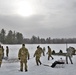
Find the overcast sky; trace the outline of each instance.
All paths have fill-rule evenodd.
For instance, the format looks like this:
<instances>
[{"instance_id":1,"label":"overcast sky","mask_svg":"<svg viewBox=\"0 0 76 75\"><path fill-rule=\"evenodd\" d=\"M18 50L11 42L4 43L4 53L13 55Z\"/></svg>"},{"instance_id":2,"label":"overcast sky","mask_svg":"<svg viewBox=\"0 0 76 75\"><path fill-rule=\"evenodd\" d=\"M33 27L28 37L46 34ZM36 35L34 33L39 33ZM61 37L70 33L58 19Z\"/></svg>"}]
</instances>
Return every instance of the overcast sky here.
<instances>
[{"instance_id":1,"label":"overcast sky","mask_svg":"<svg viewBox=\"0 0 76 75\"><path fill-rule=\"evenodd\" d=\"M25 39L26 37L30 37L29 38L33 36L33 35L42 37L47 38L47 37L56 38L72 38L76 37L76 0L0 0L0 31L2 28L5 29L7 31L11 30L13 31L20 32L24 35Z\"/></svg>"}]
</instances>

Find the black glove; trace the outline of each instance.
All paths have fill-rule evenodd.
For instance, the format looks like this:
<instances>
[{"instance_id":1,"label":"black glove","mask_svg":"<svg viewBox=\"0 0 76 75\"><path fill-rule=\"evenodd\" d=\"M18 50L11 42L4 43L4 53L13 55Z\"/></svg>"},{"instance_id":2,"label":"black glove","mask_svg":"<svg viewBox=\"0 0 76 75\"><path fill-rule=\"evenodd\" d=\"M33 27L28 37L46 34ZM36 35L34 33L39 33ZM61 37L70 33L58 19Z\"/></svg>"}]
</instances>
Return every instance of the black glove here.
<instances>
[{"instance_id":1,"label":"black glove","mask_svg":"<svg viewBox=\"0 0 76 75\"><path fill-rule=\"evenodd\" d=\"M29 61L29 56L28 59Z\"/></svg>"},{"instance_id":2,"label":"black glove","mask_svg":"<svg viewBox=\"0 0 76 75\"><path fill-rule=\"evenodd\" d=\"M18 58L19 60L21 59L19 58Z\"/></svg>"},{"instance_id":3,"label":"black glove","mask_svg":"<svg viewBox=\"0 0 76 75\"><path fill-rule=\"evenodd\" d=\"M35 57L35 55L32 56Z\"/></svg>"}]
</instances>

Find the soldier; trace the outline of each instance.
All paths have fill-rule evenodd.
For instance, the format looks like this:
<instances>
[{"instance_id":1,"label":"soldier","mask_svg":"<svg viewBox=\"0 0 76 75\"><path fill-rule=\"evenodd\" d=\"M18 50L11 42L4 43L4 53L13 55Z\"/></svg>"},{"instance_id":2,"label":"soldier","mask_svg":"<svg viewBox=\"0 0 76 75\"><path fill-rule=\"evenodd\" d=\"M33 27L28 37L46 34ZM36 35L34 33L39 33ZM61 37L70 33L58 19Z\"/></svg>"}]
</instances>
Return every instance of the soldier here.
<instances>
[{"instance_id":1,"label":"soldier","mask_svg":"<svg viewBox=\"0 0 76 75\"><path fill-rule=\"evenodd\" d=\"M28 71L27 68L27 57L29 61L29 53L27 48L25 48L25 44L22 44L22 49L21 47L18 53L18 58L20 61L20 71L23 71L23 65L25 65L25 72Z\"/></svg>"},{"instance_id":2,"label":"soldier","mask_svg":"<svg viewBox=\"0 0 76 75\"><path fill-rule=\"evenodd\" d=\"M53 60L54 58L50 55L52 55L51 49L48 45L48 53L47 51L48 56L48 60L50 60L50 56Z\"/></svg>"},{"instance_id":3,"label":"soldier","mask_svg":"<svg viewBox=\"0 0 76 75\"><path fill-rule=\"evenodd\" d=\"M3 53L2 48L0 44L0 66L1 68L2 60Z\"/></svg>"},{"instance_id":4,"label":"soldier","mask_svg":"<svg viewBox=\"0 0 76 75\"><path fill-rule=\"evenodd\" d=\"M66 64L68 64L68 56L71 63L72 65L73 63L71 58L73 54L73 49L70 47L68 48L67 48L66 52L67 50L66 59Z\"/></svg>"},{"instance_id":5,"label":"soldier","mask_svg":"<svg viewBox=\"0 0 76 75\"><path fill-rule=\"evenodd\" d=\"M43 56L45 56L45 47L43 47Z\"/></svg>"},{"instance_id":6,"label":"soldier","mask_svg":"<svg viewBox=\"0 0 76 75\"><path fill-rule=\"evenodd\" d=\"M2 60L4 57L4 49L2 45L2 54L3 52Z\"/></svg>"},{"instance_id":7,"label":"soldier","mask_svg":"<svg viewBox=\"0 0 76 75\"><path fill-rule=\"evenodd\" d=\"M36 63L38 67L39 65L40 62L40 66L42 64L40 60L41 54L42 53L40 48L41 47L37 46L37 49L34 54L34 58L36 55Z\"/></svg>"},{"instance_id":8,"label":"soldier","mask_svg":"<svg viewBox=\"0 0 76 75\"><path fill-rule=\"evenodd\" d=\"M61 57L60 60L58 60L53 63L52 63L51 67L54 68L57 64L65 64L65 62ZM62 66L63 66L64 65L62 65Z\"/></svg>"},{"instance_id":9,"label":"soldier","mask_svg":"<svg viewBox=\"0 0 76 75\"><path fill-rule=\"evenodd\" d=\"M8 57L9 51L9 49L7 45L6 47L6 57Z\"/></svg>"}]
</instances>

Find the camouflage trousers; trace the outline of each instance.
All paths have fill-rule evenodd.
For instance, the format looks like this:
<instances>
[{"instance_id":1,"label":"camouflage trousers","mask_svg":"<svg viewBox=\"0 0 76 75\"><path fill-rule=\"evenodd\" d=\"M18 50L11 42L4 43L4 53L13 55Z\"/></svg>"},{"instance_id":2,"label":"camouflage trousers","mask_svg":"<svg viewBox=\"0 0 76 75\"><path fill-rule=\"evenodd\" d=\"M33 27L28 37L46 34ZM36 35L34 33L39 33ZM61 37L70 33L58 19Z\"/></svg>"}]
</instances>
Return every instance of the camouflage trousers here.
<instances>
[{"instance_id":1,"label":"camouflage trousers","mask_svg":"<svg viewBox=\"0 0 76 75\"><path fill-rule=\"evenodd\" d=\"M2 57L0 57L0 66L1 68L2 61Z\"/></svg>"},{"instance_id":2,"label":"camouflage trousers","mask_svg":"<svg viewBox=\"0 0 76 75\"><path fill-rule=\"evenodd\" d=\"M53 60L54 58L50 55L48 55L48 60L50 60L50 56Z\"/></svg>"},{"instance_id":3,"label":"camouflage trousers","mask_svg":"<svg viewBox=\"0 0 76 75\"><path fill-rule=\"evenodd\" d=\"M6 53L7 58L8 57L8 53Z\"/></svg>"},{"instance_id":4,"label":"camouflage trousers","mask_svg":"<svg viewBox=\"0 0 76 75\"><path fill-rule=\"evenodd\" d=\"M40 62L40 66L41 64L40 57L36 57L36 63L38 66Z\"/></svg>"},{"instance_id":5,"label":"camouflage trousers","mask_svg":"<svg viewBox=\"0 0 76 75\"><path fill-rule=\"evenodd\" d=\"M26 62L20 61L20 71L23 71L23 67L26 72L27 70L27 60Z\"/></svg>"},{"instance_id":6,"label":"camouflage trousers","mask_svg":"<svg viewBox=\"0 0 76 75\"><path fill-rule=\"evenodd\" d=\"M0 66L1 68L2 61L0 61Z\"/></svg>"},{"instance_id":7,"label":"camouflage trousers","mask_svg":"<svg viewBox=\"0 0 76 75\"><path fill-rule=\"evenodd\" d=\"M66 54L66 64L68 64L68 57L72 65L73 63L71 57L72 56L67 56Z\"/></svg>"}]
</instances>

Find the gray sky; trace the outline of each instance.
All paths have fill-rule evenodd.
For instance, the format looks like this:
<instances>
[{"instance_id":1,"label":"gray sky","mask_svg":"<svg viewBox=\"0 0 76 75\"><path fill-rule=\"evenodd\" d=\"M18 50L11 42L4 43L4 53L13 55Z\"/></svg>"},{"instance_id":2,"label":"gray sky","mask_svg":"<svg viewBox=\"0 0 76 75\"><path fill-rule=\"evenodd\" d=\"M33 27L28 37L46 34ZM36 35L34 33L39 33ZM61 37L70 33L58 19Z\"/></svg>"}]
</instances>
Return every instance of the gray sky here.
<instances>
[{"instance_id":1,"label":"gray sky","mask_svg":"<svg viewBox=\"0 0 76 75\"><path fill-rule=\"evenodd\" d=\"M46 38L46 37L57 38L72 38L76 37L76 0L0 0L0 31L3 27L7 32L10 30L14 31L15 30L17 32L21 32L24 36L25 37L30 37L28 38L32 37L32 35L38 36Z\"/></svg>"}]
</instances>

